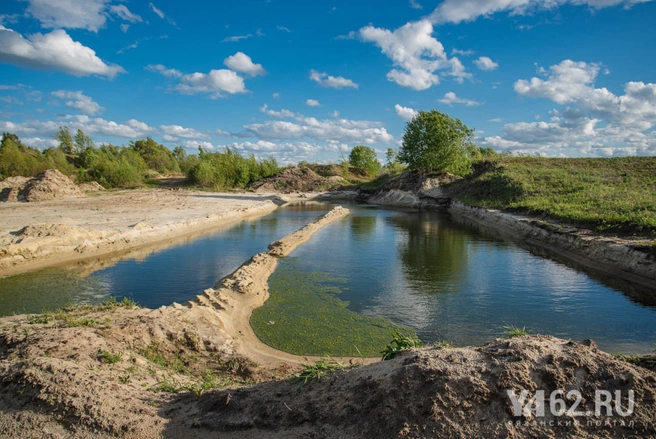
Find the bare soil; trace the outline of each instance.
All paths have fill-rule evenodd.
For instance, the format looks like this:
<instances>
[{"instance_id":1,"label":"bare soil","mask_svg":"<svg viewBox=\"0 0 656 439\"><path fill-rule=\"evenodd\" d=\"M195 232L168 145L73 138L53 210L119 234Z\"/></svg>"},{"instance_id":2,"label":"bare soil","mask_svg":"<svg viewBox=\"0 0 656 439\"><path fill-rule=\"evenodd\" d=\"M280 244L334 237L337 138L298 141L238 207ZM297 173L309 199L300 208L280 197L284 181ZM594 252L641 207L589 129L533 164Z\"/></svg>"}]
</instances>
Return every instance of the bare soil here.
<instances>
[{"instance_id":1,"label":"bare soil","mask_svg":"<svg viewBox=\"0 0 656 439\"><path fill-rule=\"evenodd\" d=\"M343 178L339 179L323 177L312 170L308 168L303 168L293 166L286 169L274 176L257 181L252 185L252 189L256 192L277 192L284 193L307 192L313 192L330 190L338 187L344 182Z\"/></svg>"}]
</instances>

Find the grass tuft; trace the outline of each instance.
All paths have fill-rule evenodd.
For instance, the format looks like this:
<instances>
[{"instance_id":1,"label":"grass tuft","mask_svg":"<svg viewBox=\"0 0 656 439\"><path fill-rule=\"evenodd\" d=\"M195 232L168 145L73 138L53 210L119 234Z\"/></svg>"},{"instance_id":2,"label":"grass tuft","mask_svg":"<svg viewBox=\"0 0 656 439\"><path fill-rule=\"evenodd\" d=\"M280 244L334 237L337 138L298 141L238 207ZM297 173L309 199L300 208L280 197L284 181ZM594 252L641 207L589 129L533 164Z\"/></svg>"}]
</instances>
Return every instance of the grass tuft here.
<instances>
[{"instance_id":1,"label":"grass tuft","mask_svg":"<svg viewBox=\"0 0 656 439\"><path fill-rule=\"evenodd\" d=\"M312 381L321 379L327 372L335 370L340 370L345 368L344 364L334 361L326 361L325 359L321 359L312 364L303 364L303 370L299 373L298 377L305 383Z\"/></svg>"},{"instance_id":2,"label":"grass tuft","mask_svg":"<svg viewBox=\"0 0 656 439\"><path fill-rule=\"evenodd\" d=\"M505 331L504 336L505 334L505 338L512 338L528 336L530 335L530 332L524 327L520 328L513 325L506 325L503 327Z\"/></svg>"},{"instance_id":3,"label":"grass tuft","mask_svg":"<svg viewBox=\"0 0 656 439\"><path fill-rule=\"evenodd\" d=\"M395 358L401 351L413 348L417 348L422 346L421 340L414 334L405 334L395 330L392 334L392 340L381 352L383 361L389 360Z\"/></svg>"}]
</instances>

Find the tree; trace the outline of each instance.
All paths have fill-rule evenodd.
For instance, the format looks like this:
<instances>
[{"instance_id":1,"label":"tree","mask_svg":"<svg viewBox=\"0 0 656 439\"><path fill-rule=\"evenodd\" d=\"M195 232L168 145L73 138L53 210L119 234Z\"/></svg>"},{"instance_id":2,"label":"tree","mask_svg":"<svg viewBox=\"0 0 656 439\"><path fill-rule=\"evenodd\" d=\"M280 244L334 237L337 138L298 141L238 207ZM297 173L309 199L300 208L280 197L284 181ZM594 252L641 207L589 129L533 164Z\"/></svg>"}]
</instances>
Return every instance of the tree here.
<instances>
[{"instance_id":1,"label":"tree","mask_svg":"<svg viewBox=\"0 0 656 439\"><path fill-rule=\"evenodd\" d=\"M463 176L471 172L472 155L478 150L473 140L475 130L464 125L459 119L454 119L448 115L435 110L426 112L422 110L406 126L403 138L403 144L398 155L399 161L408 165L410 169L422 172L433 172L450 173Z\"/></svg>"},{"instance_id":2,"label":"tree","mask_svg":"<svg viewBox=\"0 0 656 439\"><path fill-rule=\"evenodd\" d=\"M349 156L349 162L356 172L366 174L372 176L378 174L381 165L378 161L376 153L372 148L362 145L358 145L353 148Z\"/></svg>"},{"instance_id":3,"label":"tree","mask_svg":"<svg viewBox=\"0 0 656 439\"><path fill-rule=\"evenodd\" d=\"M392 148L387 148L386 153L386 167L391 168L397 161L397 155L396 151Z\"/></svg>"},{"instance_id":4,"label":"tree","mask_svg":"<svg viewBox=\"0 0 656 439\"><path fill-rule=\"evenodd\" d=\"M74 140L75 146L75 150L78 154L85 150L86 148L94 146L92 139L90 137L86 136L84 132L80 129L78 129L75 136Z\"/></svg>"},{"instance_id":5,"label":"tree","mask_svg":"<svg viewBox=\"0 0 656 439\"><path fill-rule=\"evenodd\" d=\"M69 132L68 127L59 127L59 129L55 135L55 139L59 141L59 148L66 154L73 154L73 141Z\"/></svg>"}]
</instances>

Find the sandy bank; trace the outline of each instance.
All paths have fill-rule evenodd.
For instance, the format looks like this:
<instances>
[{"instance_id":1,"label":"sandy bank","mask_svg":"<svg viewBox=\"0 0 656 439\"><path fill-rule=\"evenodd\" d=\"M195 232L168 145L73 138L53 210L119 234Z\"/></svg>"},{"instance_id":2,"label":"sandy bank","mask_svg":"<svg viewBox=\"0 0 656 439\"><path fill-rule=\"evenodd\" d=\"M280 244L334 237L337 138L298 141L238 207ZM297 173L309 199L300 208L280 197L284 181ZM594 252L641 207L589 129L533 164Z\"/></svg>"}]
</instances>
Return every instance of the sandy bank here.
<instances>
[{"instance_id":1,"label":"sandy bank","mask_svg":"<svg viewBox=\"0 0 656 439\"><path fill-rule=\"evenodd\" d=\"M348 215L349 210L338 205L322 217L291 234L269 245L269 251L257 254L244 264L239 269L216 284L214 288L208 289L188 305L195 307L208 307L216 310L223 324L223 328L234 340L236 353L260 364L275 366L291 363L306 363L315 357L293 355L274 349L260 341L252 330L250 320L253 310L263 305L269 296L268 279L275 269L279 257L287 256L300 245L307 241L318 230Z\"/></svg>"},{"instance_id":2,"label":"sandy bank","mask_svg":"<svg viewBox=\"0 0 656 439\"><path fill-rule=\"evenodd\" d=\"M576 263L648 288L656 289L656 255L647 248L637 245L629 240L604 237L590 233L586 233L575 227L560 225L527 217L510 214L495 210L472 207L454 200L449 209L451 213L476 222L484 226L503 232L510 240L521 241L527 244L544 248Z\"/></svg>"},{"instance_id":3,"label":"sandy bank","mask_svg":"<svg viewBox=\"0 0 656 439\"><path fill-rule=\"evenodd\" d=\"M0 203L0 277L63 263L136 248L222 226L250 217L267 214L276 209L276 204L285 203L279 197L270 195L208 193L192 191L150 190L107 192L97 193L87 197L69 198L33 203Z\"/></svg>"}]
</instances>

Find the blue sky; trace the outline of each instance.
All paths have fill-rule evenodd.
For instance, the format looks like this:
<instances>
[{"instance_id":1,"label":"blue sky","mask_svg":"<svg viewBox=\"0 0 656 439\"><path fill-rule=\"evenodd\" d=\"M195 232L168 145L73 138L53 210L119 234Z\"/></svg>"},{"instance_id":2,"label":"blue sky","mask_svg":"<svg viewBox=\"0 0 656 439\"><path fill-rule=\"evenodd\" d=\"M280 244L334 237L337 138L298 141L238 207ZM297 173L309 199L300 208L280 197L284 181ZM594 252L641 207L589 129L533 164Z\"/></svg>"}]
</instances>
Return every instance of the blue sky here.
<instances>
[{"instance_id":1,"label":"blue sky","mask_svg":"<svg viewBox=\"0 0 656 439\"><path fill-rule=\"evenodd\" d=\"M81 128L97 142L124 143L149 136L171 148L179 144L194 152L199 144L212 151L228 146L262 157L273 155L282 163L302 161L336 162L358 143L378 149L382 161L386 147L399 148L406 122L418 109L443 111L476 128L476 143L502 151L537 153L550 156L591 156L656 155L656 55L656 2L649 0L496 0L294 1L274 0L202 2L95 0L5 0L0 11L0 130L18 134L26 143L43 149L53 144L57 127Z\"/></svg>"}]
</instances>

